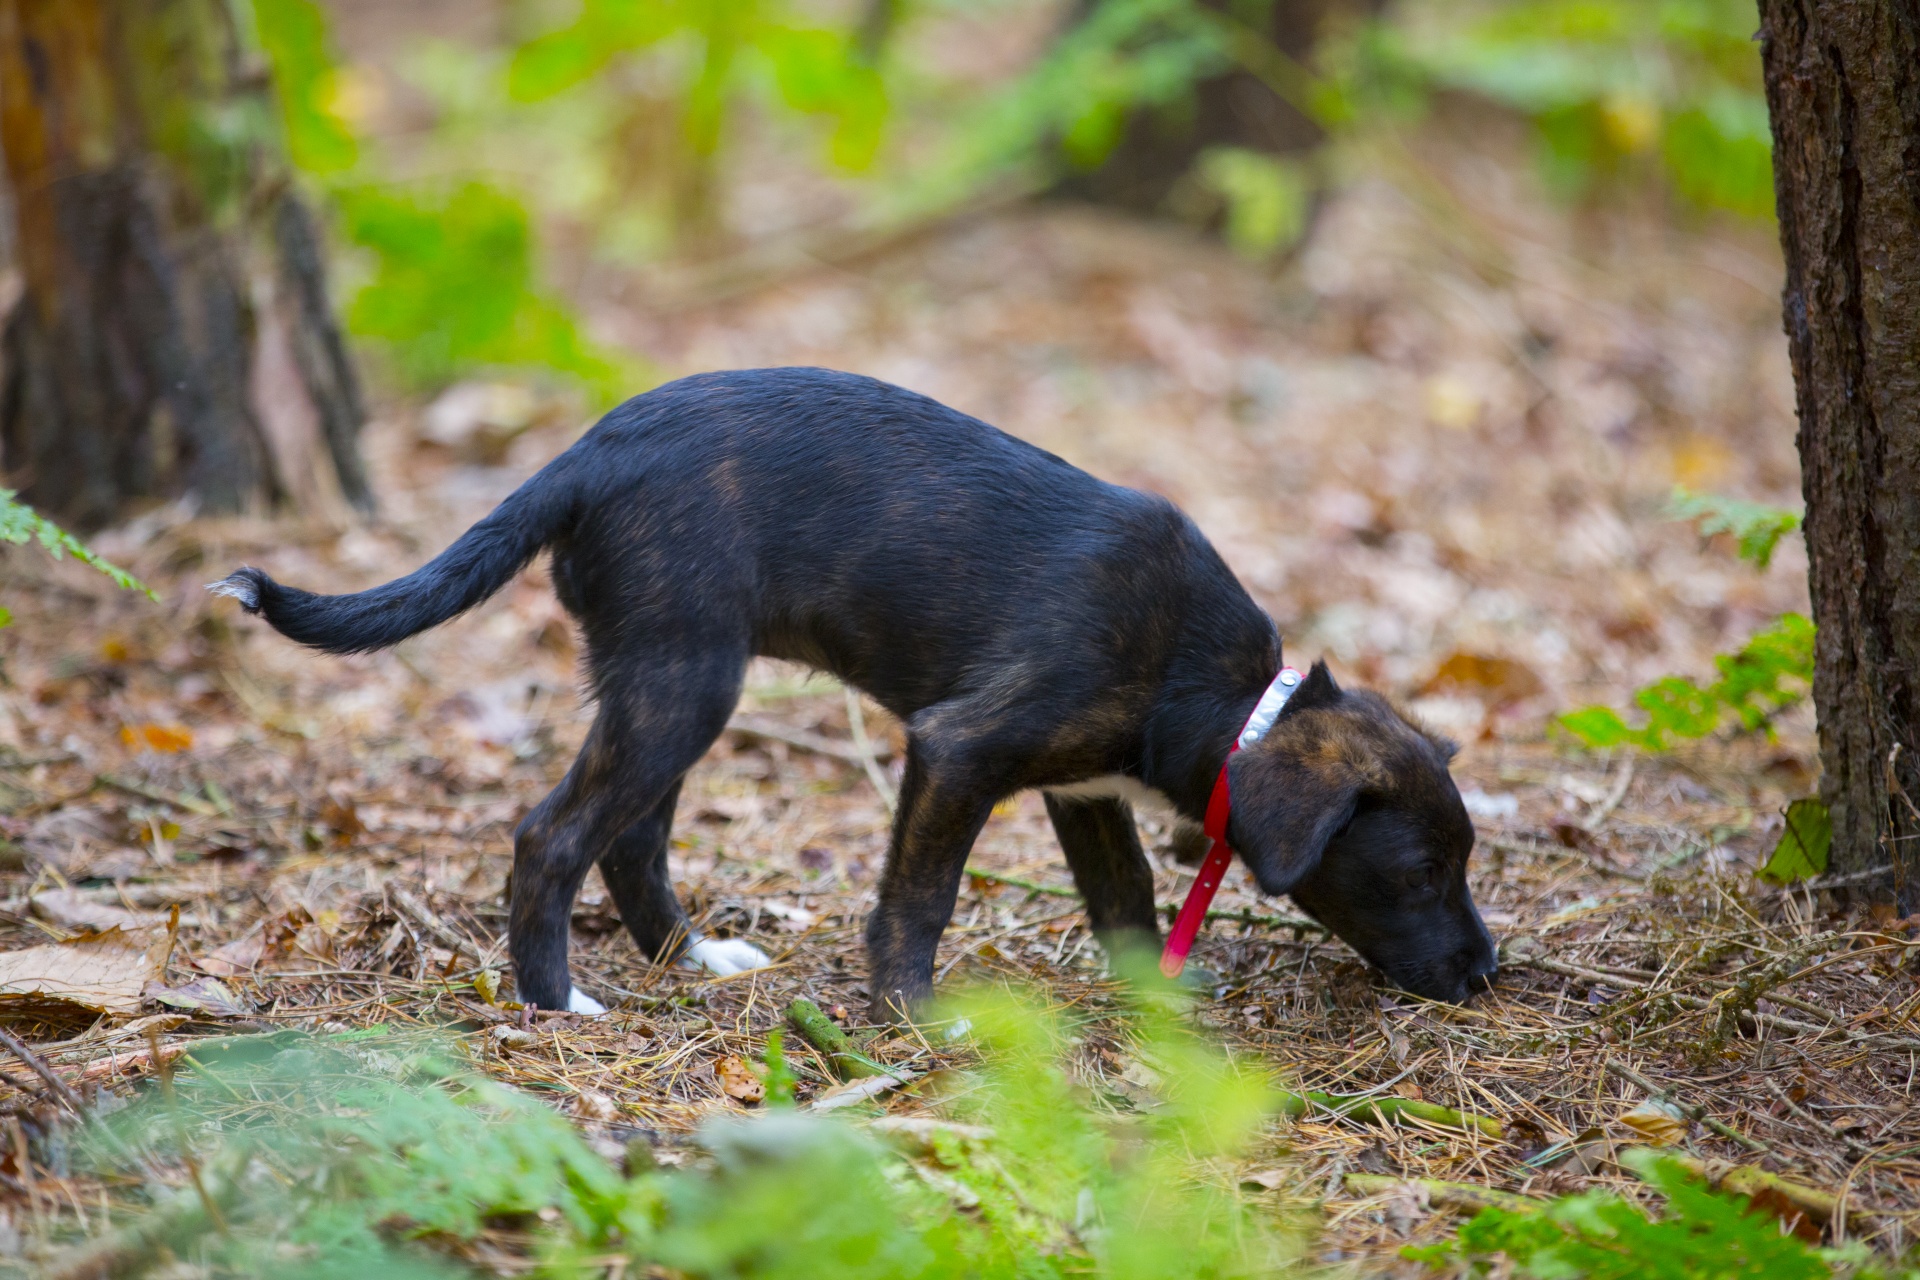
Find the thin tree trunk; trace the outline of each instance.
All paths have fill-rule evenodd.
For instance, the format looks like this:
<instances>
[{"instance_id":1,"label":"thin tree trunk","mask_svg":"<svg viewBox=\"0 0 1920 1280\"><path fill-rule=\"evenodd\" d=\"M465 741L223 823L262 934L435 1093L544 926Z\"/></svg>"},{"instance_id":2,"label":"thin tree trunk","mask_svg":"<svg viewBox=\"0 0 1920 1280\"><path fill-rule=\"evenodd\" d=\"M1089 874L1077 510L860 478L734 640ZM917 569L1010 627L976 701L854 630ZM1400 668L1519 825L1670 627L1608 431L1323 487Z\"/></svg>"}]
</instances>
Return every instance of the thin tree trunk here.
<instances>
[{"instance_id":1,"label":"thin tree trunk","mask_svg":"<svg viewBox=\"0 0 1920 1280\"><path fill-rule=\"evenodd\" d=\"M354 439L364 415L355 375L326 302L320 241L280 157L264 64L250 51L230 0L0 0L0 135L15 212L14 250L25 291L5 324L5 378L0 384L0 463L27 500L81 527L113 520L138 500L194 496L205 511L237 511L285 503L327 513L370 502Z\"/></svg>"},{"instance_id":2,"label":"thin tree trunk","mask_svg":"<svg viewBox=\"0 0 1920 1280\"><path fill-rule=\"evenodd\" d=\"M1814 693L1820 726L1824 795L1833 817L1832 867L1845 872L1892 864L1891 889L1904 913L1920 907L1920 669L1920 5L1913 0L1760 0L1764 69L1774 131L1777 204L1787 269L1784 312L1796 385L1812 601L1818 632Z\"/></svg>"}]
</instances>

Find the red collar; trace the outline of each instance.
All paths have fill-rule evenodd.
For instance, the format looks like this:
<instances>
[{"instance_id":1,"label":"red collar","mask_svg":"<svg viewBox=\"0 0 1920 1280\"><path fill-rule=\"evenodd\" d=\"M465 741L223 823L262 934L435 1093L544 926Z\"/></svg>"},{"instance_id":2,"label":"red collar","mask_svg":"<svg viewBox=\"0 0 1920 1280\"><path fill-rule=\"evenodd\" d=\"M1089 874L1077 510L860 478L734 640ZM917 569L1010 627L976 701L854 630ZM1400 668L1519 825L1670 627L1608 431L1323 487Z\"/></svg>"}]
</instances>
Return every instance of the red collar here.
<instances>
[{"instance_id":1,"label":"red collar","mask_svg":"<svg viewBox=\"0 0 1920 1280\"><path fill-rule=\"evenodd\" d=\"M1285 666L1269 685L1233 743L1214 783L1204 818L1204 830L1210 845L1190 890L1172 926L1159 967L1168 979L1180 975L1201 926L1233 855L1225 839L1231 806L1228 767L1233 753L1262 739L1303 679L1300 672Z\"/></svg>"}]
</instances>

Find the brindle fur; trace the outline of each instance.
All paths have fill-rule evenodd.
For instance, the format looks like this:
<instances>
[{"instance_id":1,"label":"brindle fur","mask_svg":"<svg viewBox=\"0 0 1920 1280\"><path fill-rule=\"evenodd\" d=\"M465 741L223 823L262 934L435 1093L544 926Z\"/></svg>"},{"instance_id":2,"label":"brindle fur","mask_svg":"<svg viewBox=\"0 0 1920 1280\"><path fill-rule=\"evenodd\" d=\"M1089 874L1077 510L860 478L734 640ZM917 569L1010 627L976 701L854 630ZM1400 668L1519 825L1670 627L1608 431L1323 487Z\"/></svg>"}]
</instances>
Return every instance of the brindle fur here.
<instances>
[{"instance_id":1,"label":"brindle fur","mask_svg":"<svg viewBox=\"0 0 1920 1280\"><path fill-rule=\"evenodd\" d=\"M953 911L965 861L994 804L1013 792L1123 774L1163 793L1186 819L1199 820L1229 744L1282 659L1277 631L1191 522L1165 499L1101 482L1052 455L923 397L870 379L811 368L700 374L624 403L424 568L357 595L315 596L245 568L218 586L291 638L332 653L374 650L446 620L489 596L546 546L558 594L581 628L597 716L574 766L517 830L508 937L521 999L548 1009L567 1005L569 907L596 860L634 941L656 960L672 960L690 932L666 871L668 835L681 780L724 728L754 654L792 659L832 673L875 698L907 726L907 756L891 843L867 933L873 1012L898 1017L930 996L936 945ZM1231 838L1266 893L1291 895L1405 989L1457 1001L1493 971L1493 950L1464 882L1473 831L1447 770L1449 749L1369 692L1346 692L1317 664L1265 742L1233 756ZM1048 797L1048 809L1093 926L1106 939L1158 940L1150 870L1124 801Z\"/></svg>"}]
</instances>

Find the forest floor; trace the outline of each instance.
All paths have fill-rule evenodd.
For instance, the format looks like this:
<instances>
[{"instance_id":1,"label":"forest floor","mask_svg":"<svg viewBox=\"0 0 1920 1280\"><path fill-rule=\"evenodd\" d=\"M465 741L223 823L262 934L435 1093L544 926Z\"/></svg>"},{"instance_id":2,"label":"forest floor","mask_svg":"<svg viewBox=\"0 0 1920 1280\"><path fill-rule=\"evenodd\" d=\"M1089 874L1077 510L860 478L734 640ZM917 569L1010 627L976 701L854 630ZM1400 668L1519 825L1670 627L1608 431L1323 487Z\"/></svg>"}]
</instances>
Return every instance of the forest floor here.
<instances>
[{"instance_id":1,"label":"forest floor","mask_svg":"<svg viewBox=\"0 0 1920 1280\"><path fill-rule=\"evenodd\" d=\"M1390 992L1341 944L1293 926L1235 869L1217 905L1255 918L1211 924L1195 956L1223 980L1200 1017L1294 1087L1419 1097L1500 1119L1505 1136L1318 1116L1278 1124L1244 1165L1252 1193L1324 1210L1319 1256L1377 1265L1446 1228L1445 1197L1345 1176L1400 1173L1541 1194L1629 1183L1613 1154L1650 1137L1771 1170L1843 1201L1822 1228L1902 1249L1920 1220L1920 1115L1911 1108L1919 1002L1908 925L1756 881L1788 800L1811 791L1817 766L1807 712L1784 716L1776 734L1614 759L1576 750L1547 732L1550 715L1674 672L1696 673L1785 609L1804 609L1804 557L1791 543L1763 573L1664 514L1672 484L1791 504L1797 484L1775 260L1764 232L1675 228L1655 210L1571 214L1540 199L1520 173L1438 148L1419 200L1384 182L1359 182L1325 209L1304 252L1275 272L1181 233L1062 205L1029 205L945 227L873 255L672 312L610 302L599 320L670 372L810 362L873 373L939 397L1114 480L1164 492L1191 513L1282 628L1292 662L1328 656L1341 679L1380 687L1464 745L1455 772L1481 830L1471 881L1508 961L1493 993L1459 1009ZM579 433L579 414L535 387L469 387L429 407L389 400L367 437L382 513L347 527L155 512L97 540L158 590L157 605L26 548L3 552L11 627L0 635L0 948L48 945L113 927L178 932L161 964L103 1019L57 1002L15 1006L42 1058L71 1082L118 1089L151 1067L151 1048L252 1027L449 1026L490 1073L551 1095L588 1127L651 1130L667 1152L711 1113L741 1109L715 1071L724 1056L758 1057L789 999L804 994L852 1024L866 1005L860 930L885 849L889 816L856 751L841 689L772 662L755 667L735 724L687 780L675 827L673 870L701 930L755 939L774 966L717 981L648 964L625 937L595 878L574 913L576 979L615 1010L603 1020L543 1015L533 1037L492 1034L518 1018L483 995L505 966L503 892L514 824L563 774L592 714L575 687L574 636L538 565L473 615L379 655L338 660L304 653L200 588L243 562L310 589L354 589L420 564ZM1075 1070L1116 1107L1143 1090L1038 798L1021 794L994 813L939 955L939 981L1035 983L1092 1020ZM872 1053L925 1069L966 1055L913 1036L882 1035ZM1167 904L1188 882L1155 818L1142 814ZM1748 1142L1660 1114L1624 1067ZM867 705L879 766L889 768L899 731ZM826 1085L820 1062L801 1056L802 1098ZM908 1088L884 1103L902 1114L932 1105ZM33 1110L9 1078L0 1107Z\"/></svg>"}]
</instances>

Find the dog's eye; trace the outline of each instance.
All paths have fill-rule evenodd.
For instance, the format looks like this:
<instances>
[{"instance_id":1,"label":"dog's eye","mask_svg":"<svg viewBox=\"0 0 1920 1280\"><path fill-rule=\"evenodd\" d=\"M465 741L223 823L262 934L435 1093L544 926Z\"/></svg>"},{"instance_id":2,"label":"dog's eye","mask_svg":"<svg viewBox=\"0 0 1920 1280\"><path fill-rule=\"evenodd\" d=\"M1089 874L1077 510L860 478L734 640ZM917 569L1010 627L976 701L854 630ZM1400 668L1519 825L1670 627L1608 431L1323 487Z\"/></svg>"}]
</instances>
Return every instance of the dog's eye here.
<instances>
[{"instance_id":1,"label":"dog's eye","mask_svg":"<svg viewBox=\"0 0 1920 1280\"><path fill-rule=\"evenodd\" d=\"M1437 875L1435 868L1430 863L1421 865L1406 873L1404 880L1406 887L1412 890L1420 890L1428 887L1435 882Z\"/></svg>"}]
</instances>

